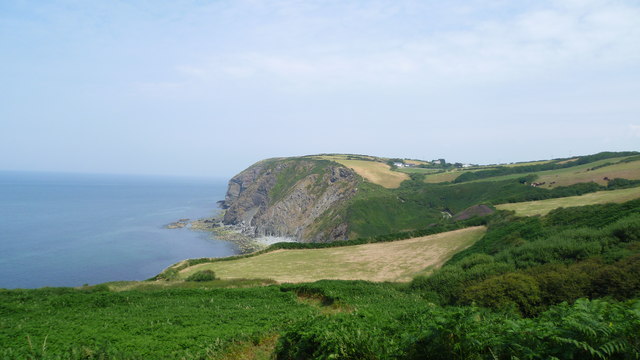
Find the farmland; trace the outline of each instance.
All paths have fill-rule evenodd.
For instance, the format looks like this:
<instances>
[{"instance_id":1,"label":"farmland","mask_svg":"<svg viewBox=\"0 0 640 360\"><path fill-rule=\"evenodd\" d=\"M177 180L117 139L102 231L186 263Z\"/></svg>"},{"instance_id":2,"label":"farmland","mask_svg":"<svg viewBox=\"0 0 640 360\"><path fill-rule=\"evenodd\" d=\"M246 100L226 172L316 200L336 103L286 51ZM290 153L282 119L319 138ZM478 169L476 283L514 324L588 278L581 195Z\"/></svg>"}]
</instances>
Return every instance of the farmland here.
<instances>
[{"instance_id":1,"label":"farmland","mask_svg":"<svg viewBox=\"0 0 640 360\"><path fill-rule=\"evenodd\" d=\"M201 264L189 267L181 271L181 278L185 278L197 271L208 269L213 270L221 279L248 278L266 278L281 282L309 282L324 279L387 281L409 281L412 277L426 269L434 269L440 266L455 253L477 241L485 232L485 227L472 227L464 229L423 237L399 241L323 249L279 250L247 258Z\"/></svg>"},{"instance_id":2,"label":"farmland","mask_svg":"<svg viewBox=\"0 0 640 360\"><path fill-rule=\"evenodd\" d=\"M640 160L636 161L625 162L623 161L632 157L622 157L605 159L592 162L585 164L559 169L533 172L539 176L534 182L541 183L545 183L542 188L551 188L570 185L583 182L595 182L602 185L607 183L606 179L623 178L631 180L640 179ZM512 174L508 175L498 176L472 181L500 181L520 178L523 174Z\"/></svg>"}]
</instances>

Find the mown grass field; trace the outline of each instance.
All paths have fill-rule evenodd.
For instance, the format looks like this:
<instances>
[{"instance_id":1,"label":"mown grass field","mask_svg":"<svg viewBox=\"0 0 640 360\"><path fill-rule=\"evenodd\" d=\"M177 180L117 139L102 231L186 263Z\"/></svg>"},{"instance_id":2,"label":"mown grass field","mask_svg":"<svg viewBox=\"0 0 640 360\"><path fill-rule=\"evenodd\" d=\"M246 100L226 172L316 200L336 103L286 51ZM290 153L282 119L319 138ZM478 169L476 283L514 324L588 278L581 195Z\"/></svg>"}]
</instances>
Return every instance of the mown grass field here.
<instances>
[{"instance_id":1,"label":"mown grass field","mask_svg":"<svg viewBox=\"0 0 640 360\"><path fill-rule=\"evenodd\" d=\"M423 171L425 172L415 171L416 172L423 173L427 174L424 180L427 183L433 183L452 182L459 176L465 172L472 171L476 171L489 169L496 168L496 165L486 165L488 166L483 166L464 169L459 169L459 168L433 174L430 174L430 172L434 172L434 169L419 169L422 170L431 170L429 171ZM548 163L552 160L546 160L544 161L535 161L502 165L497 166L515 167L522 166L538 165ZM499 179L513 178L517 178L517 176L504 176ZM412 172L413 169L406 169L410 171L403 169L399 171ZM436 172L439 170L435 170Z\"/></svg>"},{"instance_id":2,"label":"mown grass field","mask_svg":"<svg viewBox=\"0 0 640 360\"><path fill-rule=\"evenodd\" d=\"M396 171L409 174L431 174L436 173L441 171L441 169L431 168L408 167L407 167L403 168L399 168L394 171Z\"/></svg>"},{"instance_id":3,"label":"mown grass field","mask_svg":"<svg viewBox=\"0 0 640 360\"><path fill-rule=\"evenodd\" d=\"M622 178L630 180L635 180L640 179L640 161L634 161L632 162L616 164L592 170L587 170L598 165L588 164L574 168L562 169L566 171L555 170L555 172L551 171L547 173L540 173L540 177L535 181L540 182L546 182L545 187L550 187L565 186L583 182L595 182L601 185L606 185L607 181L605 178L613 179L616 178ZM556 184L550 185L553 181ZM608 161L602 161L605 163Z\"/></svg>"},{"instance_id":4,"label":"mown grass field","mask_svg":"<svg viewBox=\"0 0 640 360\"><path fill-rule=\"evenodd\" d=\"M471 245L481 238L486 231L485 227L479 226L423 237L390 242L321 249L279 250L247 258L194 265L181 271L180 277L185 278L198 271L209 269L214 271L221 279L250 278L272 279L278 282L308 282L325 279L384 281L408 281L416 275L439 267L455 253Z\"/></svg>"},{"instance_id":5,"label":"mown grass field","mask_svg":"<svg viewBox=\"0 0 640 360\"><path fill-rule=\"evenodd\" d=\"M330 160L332 160L352 169L366 180L372 183L380 185L386 188L398 188L402 182L410 178L407 174L395 171L392 171L390 166L382 162L359 160L349 160L341 158L335 158Z\"/></svg>"},{"instance_id":6,"label":"mown grass field","mask_svg":"<svg viewBox=\"0 0 640 360\"><path fill-rule=\"evenodd\" d=\"M497 205L496 208L502 210L511 210L522 216L544 215L554 209L561 207L568 207L610 203L620 203L640 198L640 187L633 188L607 191L601 191L584 195L535 201L515 203Z\"/></svg>"}]
</instances>

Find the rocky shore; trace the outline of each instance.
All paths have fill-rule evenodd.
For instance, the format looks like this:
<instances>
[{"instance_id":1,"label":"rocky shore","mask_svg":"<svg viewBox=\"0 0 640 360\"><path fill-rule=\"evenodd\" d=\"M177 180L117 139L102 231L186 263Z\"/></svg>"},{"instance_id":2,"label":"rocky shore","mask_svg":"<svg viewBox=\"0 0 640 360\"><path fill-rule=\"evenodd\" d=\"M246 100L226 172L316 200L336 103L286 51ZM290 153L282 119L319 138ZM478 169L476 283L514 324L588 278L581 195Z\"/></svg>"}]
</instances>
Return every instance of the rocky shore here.
<instances>
[{"instance_id":1,"label":"rocky shore","mask_svg":"<svg viewBox=\"0 0 640 360\"><path fill-rule=\"evenodd\" d=\"M247 254L261 250L274 243L281 242L293 241L292 239L277 237L251 237L242 233L242 229L238 226L232 225L226 225L222 223L224 212L216 217L192 220L188 219L182 219L164 226L168 229L174 229L187 228L191 230L210 232L212 237L218 240L227 241L233 243L241 254Z\"/></svg>"}]
</instances>

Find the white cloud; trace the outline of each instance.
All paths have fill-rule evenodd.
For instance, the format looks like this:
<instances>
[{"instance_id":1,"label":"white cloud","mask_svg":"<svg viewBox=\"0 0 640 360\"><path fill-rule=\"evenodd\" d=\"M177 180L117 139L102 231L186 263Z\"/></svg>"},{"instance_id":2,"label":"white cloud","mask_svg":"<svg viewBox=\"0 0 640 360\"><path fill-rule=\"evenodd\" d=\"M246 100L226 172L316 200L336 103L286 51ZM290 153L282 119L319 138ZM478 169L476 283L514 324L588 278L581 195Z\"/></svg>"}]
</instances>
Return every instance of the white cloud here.
<instances>
[{"instance_id":1,"label":"white cloud","mask_svg":"<svg viewBox=\"0 0 640 360\"><path fill-rule=\"evenodd\" d=\"M640 125L631 124L629 127L630 132L634 138L635 137L640 138Z\"/></svg>"},{"instance_id":2,"label":"white cloud","mask_svg":"<svg viewBox=\"0 0 640 360\"><path fill-rule=\"evenodd\" d=\"M280 81L316 85L347 86L353 83L362 84L422 84L426 83L515 81L543 76L554 78L555 74L578 69L597 69L622 66L637 66L640 56L640 7L617 1L571 1L554 1L546 8L536 8L499 19L474 20L467 28L433 32L417 30L385 37L364 39L352 48L348 31L345 38L322 36L322 29L349 27L341 23L347 19L364 22L360 27L366 29L377 26L385 2L377 2L373 5L344 7L350 13L342 14L335 20L309 21L309 28L304 31L318 35L311 43L301 36L298 40L291 33L297 30L284 25L278 30L295 39L289 44L279 45L276 40L267 50L257 51L253 49L211 54L215 61L205 61L201 64L180 66L182 73L201 78L210 75L234 78L271 77ZM280 2L278 11L303 17L298 21L302 23L311 10L318 12L318 6L309 8L296 1ZM195 68L199 71L184 71Z\"/></svg>"}]
</instances>

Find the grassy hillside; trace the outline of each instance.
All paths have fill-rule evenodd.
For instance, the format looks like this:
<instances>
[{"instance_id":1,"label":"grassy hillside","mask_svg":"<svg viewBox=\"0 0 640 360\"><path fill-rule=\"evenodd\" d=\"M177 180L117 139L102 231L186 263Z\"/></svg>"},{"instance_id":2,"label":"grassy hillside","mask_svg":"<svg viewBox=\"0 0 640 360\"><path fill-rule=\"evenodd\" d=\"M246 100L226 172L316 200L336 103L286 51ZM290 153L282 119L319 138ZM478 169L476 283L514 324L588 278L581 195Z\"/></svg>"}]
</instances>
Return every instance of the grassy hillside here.
<instances>
[{"instance_id":1,"label":"grassy hillside","mask_svg":"<svg viewBox=\"0 0 640 360\"><path fill-rule=\"evenodd\" d=\"M566 159L544 160L502 165L474 166L467 168L452 164L435 164L424 161L384 158L364 155L330 154L304 156L296 159L312 160L317 162L316 168L321 168L332 162L354 169L362 178L355 196L317 217L311 227L313 233L331 232L335 227L346 226L348 238L368 237L413 230L422 229L430 225L443 223L448 215L458 213L469 207L480 203L490 205L571 197L603 190L610 190L640 185L640 155L636 152L605 152L597 154ZM294 172L281 175L269 197L276 200L285 195L301 176ZM405 163L405 167L389 166L400 162ZM557 202L561 206L566 206L571 200ZM615 179L625 179L631 181L624 184ZM554 202L550 201L547 206L553 206Z\"/></svg>"},{"instance_id":2,"label":"grassy hillside","mask_svg":"<svg viewBox=\"0 0 640 360\"><path fill-rule=\"evenodd\" d=\"M603 185L607 183L606 179L623 178L631 180L640 179L640 160L630 161L628 162L624 160L631 160L637 156L633 156L606 159L572 167L554 170L536 172L537 177L535 182L540 183L546 183L541 187L548 188L571 185L576 183L593 182ZM489 179L495 181L511 179L515 179L521 176L520 174L513 174L488 178ZM485 181L488 179L483 179L478 181Z\"/></svg>"},{"instance_id":3,"label":"grassy hillside","mask_svg":"<svg viewBox=\"0 0 640 360\"><path fill-rule=\"evenodd\" d=\"M622 183L611 179L624 178L631 180L623 186L638 186L637 180L640 176L640 160L637 153L604 153L566 160L540 161L502 166L487 166L468 170L456 169L427 174L411 173L411 179L403 181L398 188L386 188L367 182L360 186L357 196L353 198L344 211L351 230L350 238L361 236L374 236L382 234L419 229L434 223L441 223L448 213L458 213L471 206L481 203L493 205L508 203L569 197L604 190L618 189ZM461 175L457 174L465 174L468 180L450 183L441 181L452 181ZM542 183L544 179L554 179L536 187L530 186L532 182ZM435 169L423 169L431 172Z\"/></svg>"},{"instance_id":4,"label":"grassy hillside","mask_svg":"<svg viewBox=\"0 0 640 360\"><path fill-rule=\"evenodd\" d=\"M434 269L440 266L455 253L469 246L479 239L485 232L485 227L472 227L450 232L399 241L322 249L278 250L252 257L195 265L181 270L180 277L185 278L200 270L213 270L221 279L248 278L266 278L281 282L309 282L324 279L387 281L409 281L412 277L428 268Z\"/></svg>"},{"instance_id":5,"label":"grassy hillside","mask_svg":"<svg viewBox=\"0 0 640 360\"><path fill-rule=\"evenodd\" d=\"M511 210L522 216L544 215L556 208L588 205L609 203L613 202L618 203L624 202L635 199L640 198L640 187L608 191L600 191L579 196L575 196L552 199L527 202L503 204L495 206L498 210Z\"/></svg>"}]
</instances>

